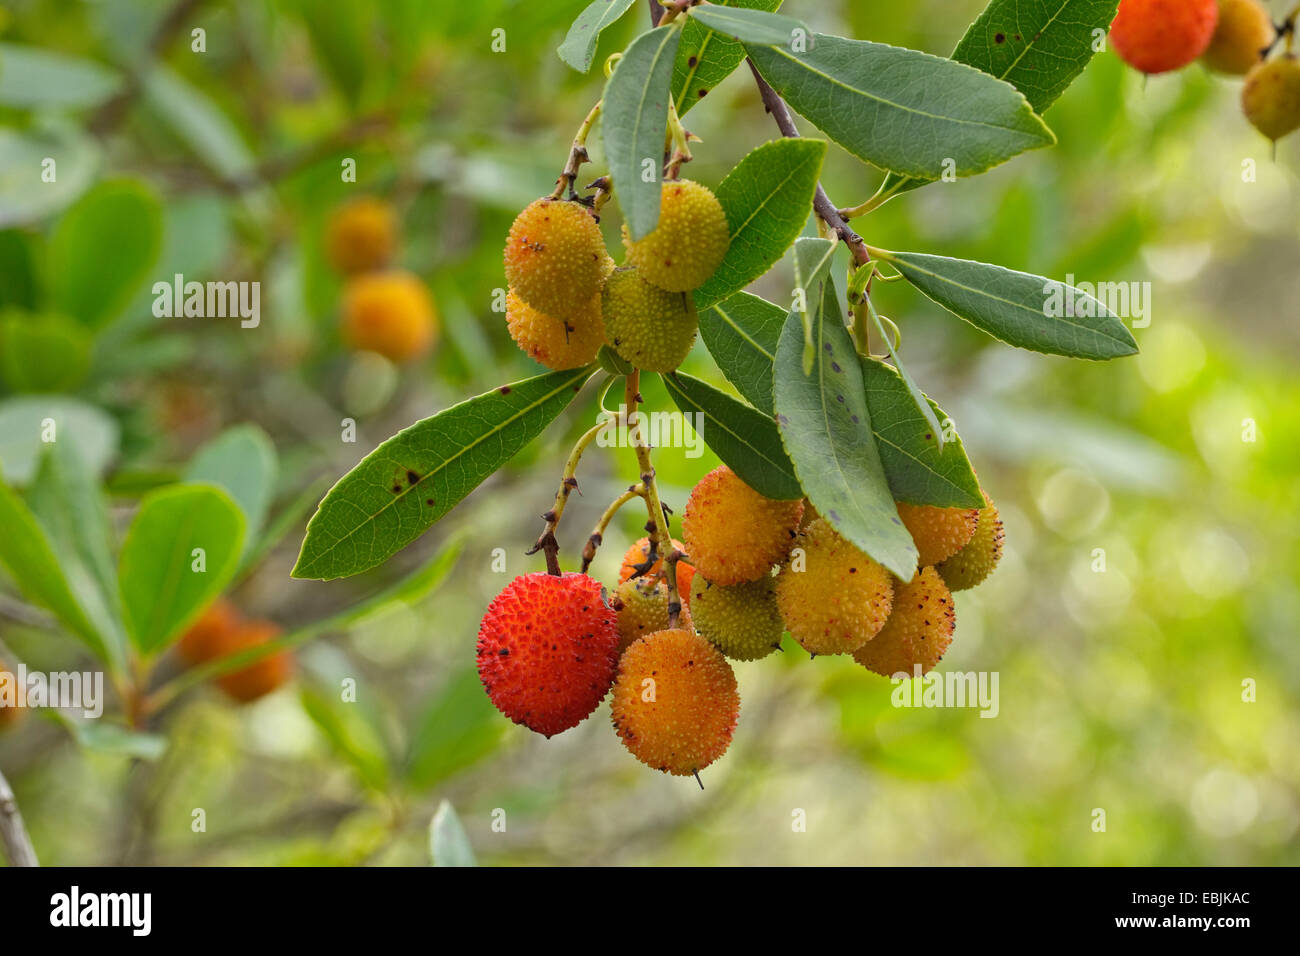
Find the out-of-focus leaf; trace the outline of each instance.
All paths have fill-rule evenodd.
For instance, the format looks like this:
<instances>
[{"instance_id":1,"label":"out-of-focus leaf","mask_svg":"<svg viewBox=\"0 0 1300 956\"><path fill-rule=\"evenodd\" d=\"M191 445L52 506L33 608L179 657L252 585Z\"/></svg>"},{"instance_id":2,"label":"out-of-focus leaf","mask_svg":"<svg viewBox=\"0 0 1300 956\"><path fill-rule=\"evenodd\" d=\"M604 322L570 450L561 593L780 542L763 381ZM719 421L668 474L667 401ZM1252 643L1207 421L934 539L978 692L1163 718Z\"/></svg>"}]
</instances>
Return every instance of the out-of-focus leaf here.
<instances>
[{"instance_id":1,"label":"out-of-focus leaf","mask_svg":"<svg viewBox=\"0 0 1300 956\"><path fill-rule=\"evenodd\" d=\"M145 185L125 179L101 183L69 209L61 219L50 241L50 275L59 277L52 287L55 308L95 328L111 320L126 306L157 260L161 246L162 212L158 199Z\"/></svg>"},{"instance_id":2,"label":"out-of-focus leaf","mask_svg":"<svg viewBox=\"0 0 1300 956\"><path fill-rule=\"evenodd\" d=\"M102 152L97 141L68 123L53 122L24 130L0 129L0 227L36 222L74 202L92 183L101 163Z\"/></svg>"},{"instance_id":3,"label":"out-of-focus leaf","mask_svg":"<svg viewBox=\"0 0 1300 956\"><path fill-rule=\"evenodd\" d=\"M449 677L421 719L412 741L407 763L406 778L413 787L425 790L486 757L499 747L507 726L484 693L475 668L465 667Z\"/></svg>"},{"instance_id":4,"label":"out-of-focus leaf","mask_svg":"<svg viewBox=\"0 0 1300 956\"><path fill-rule=\"evenodd\" d=\"M15 485L26 486L35 474L40 455L46 442L68 440L76 444L83 460L93 473L101 475L118 451L119 428L115 420L97 407L77 399L56 395L29 395L0 400L0 463L8 480Z\"/></svg>"},{"instance_id":5,"label":"out-of-focus leaf","mask_svg":"<svg viewBox=\"0 0 1300 956\"><path fill-rule=\"evenodd\" d=\"M0 106L20 108L84 108L94 106L120 91L122 87L122 76L117 72L95 61L66 55L39 48L0 42Z\"/></svg>"},{"instance_id":6,"label":"out-of-focus leaf","mask_svg":"<svg viewBox=\"0 0 1300 956\"><path fill-rule=\"evenodd\" d=\"M278 479L278 461L275 448L270 439L260 427L252 424L244 424L227 429L196 452L185 471L184 481L205 482L224 488L243 512L246 524L245 549L251 547L262 527Z\"/></svg>"},{"instance_id":7,"label":"out-of-focus leaf","mask_svg":"<svg viewBox=\"0 0 1300 956\"><path fill-rule=\"evenodd\" d=\"M388 760L384 743L380 735L356 704L342 701L334 694L328 694L311 687L304 687L299 694L304 710L321 731L336 752L355 769L364 785L382 793L386 788L389 776Z\"/></svg>"},{"instance_id":8,"label":"out-of-focus leaf","mask_svg":"<svg viewBox=\"0 0 1300 956\"><path fill-rule=\"evenodd\" d=\"M0 317L0 375L8 387L15 392L59 392L75 390L84 380L90 368L92 341L89 331L81 324L57 314L33 314L10 309Z\"/></svg>"},{"instance_id":9,"label":"out-of-focus leaf","mask_svg":"<svg viewBox=\"0 0 1300 956\"><path fill-rule=\"evenodd\" d=\"M201 163L205 164L223 179L232 180L249 171L254 166L254 159L237 127L205 93L165 66L155 66L145 74L142 83L144 100L173 131ZM332 17L317 17L326 21Z\"/></svg>"},{"instance_id":10,"label":"out-of-focus leaf","mask_svg":"<svg viewBox=\"0 0 1300 956\"><path fill-rule=\"evenodd\" d=\"M169 645L224 591L236 569L244 538L244 517L239 508L223 489L213 485L187 484L161 489L146 495L128 531L119 558L119 584L129 637L142 655L151 656Z\"/></svg>"},{"instance_id":11,"label":"out-of-focus leaf","mask_svg":"<svg viewBox=\"0 0 1300 956\"><path fill-rule=\"evenodd\" d=\"M448 801L443 800L431 821L429 831L431 860L434 866L458 867L475 867L477 863L472 847L456 813Z\"/></svg>"},{"instance_id":12,"label":"out-of-focus leaf","mask_svg":"<svg viewBox=\"0 0 1300 956\"><path fill-rule=\"evenodd\" d=\"M352 107L359 101L366 77L368 60L367 39L370 35L368 15L371 5L361 0L331 0L327 16L313 0L304 0L300 3L302 19L322 67Z\"/></svg>"},{"instance_id":13,"label":"out-of-focus leaf","mask_svg":"<svg viewBox=\"0 0 1300 956\"><path fill-rule=\"evenodd\" d=\"M16 229L0 230L0 307L9 306L35 311L41 296L43 283L42 262L43 251L39 245L39 238L36 234Z\"/></svg>"}]
</instances>

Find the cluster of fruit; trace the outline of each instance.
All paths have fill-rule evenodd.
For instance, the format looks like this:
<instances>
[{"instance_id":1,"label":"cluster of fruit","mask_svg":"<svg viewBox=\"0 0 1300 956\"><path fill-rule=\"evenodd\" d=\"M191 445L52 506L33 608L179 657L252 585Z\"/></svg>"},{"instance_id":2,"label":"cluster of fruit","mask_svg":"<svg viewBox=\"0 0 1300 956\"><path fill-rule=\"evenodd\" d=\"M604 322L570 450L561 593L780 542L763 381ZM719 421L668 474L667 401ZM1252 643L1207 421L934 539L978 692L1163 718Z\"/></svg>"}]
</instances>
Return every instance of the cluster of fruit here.
<instances>
[{"instance_id":1,"label":"cluster of fruit","mask_svg":"<svg viewBox=\"0 0 1300 956\"><path fill-rule=\"evenodd\" d=\"M1300 61L1292 51L1298 7L1277 27L1261 0L1121 0L1110 30L1110 40L1122 60L1149 75L1179 69L1199 59L1210 68L1221 73L1245 77L1241 100L1243 113L1253 126L1274 142L1300 127ZM1285 49L1281 55L1269 57L1284 37Z\"/></svg>"},{"instance_id":2,"label":"cluster of fruit","mask_svg":"<svg viewBox=\"0 0 1300 956\"><path fill-rule=\"evenodd\" d=\"M555 371L590 364L607 343L620 357L638 369L664 373L676 368L692 348L699 323L691 293L713 274L727 250L730 232L722 207L709 188L689 180L674 180L663 183L657 228L639 240L631 239L624 226L625 264L618 267L606 249L593 207L585 200L548 197L531 202L512 223L503 257L508 285L506 318L512 339L532 358Z\"/></svg>"},{"instance_id":3,"label":"cluster of fruit","mask_svg":"<svg viewBox=\"0 0 1300 956\"><path fill-rule=\"evenodd\" d=\"M427 287L414 273L390 267L398 243L398 230L392 206L374 197L360 197L339 207L331 217L326 230L326 254L330 264L345 277L341 321L341 336L349 348L377 353L399 364L421 357L434 348L440 332L437 310Z\"/></svg>"},{"instance_id":4,"label":"cluster of fruit","mask_svg":"<svg viewBox=\"0 0 1300 956\"><path fill-rule=\"evenodd\" d=\"M225 599L220 599L210 606L182 637L177 646L177 654L189 666L194 667L261 647L280 636L281 629L269 620L244 618L236 607ZM293 673L293 659L290 651L279 649L261 656L246 666L220 675L215 682L226 695L239 702L250 702L269 694L289 681Z\"/></svg>"},{"instance_id":5,"label":"cluster of fruit","mask_svg":"<svg viewBox=\"0 0 1300 956\"><path fill-rule=\"evenodd\" d=\"M737 683L729 660L755 661L778 649L786 631L811 655L846 654L882 676L928 674L949 647L956 623L951 592L976 586L991 573L1002 551L1002 523L987 493L982 510L898 504L898 510L919 551L918 571L910 581L901 581L845 539L806 502L766 499L723 465L706 475L692 491L682 518L683 542L672 541L668 555L649 539L639 540L623 558L618 589L607 603L601 583L583 574L531 574L515 578L490 604L480 626L477 648L478 671L491 700L505 716L549 737L590 717L612 686L612 723L629 751L647 766L676 775L693 775L723 754L729 745L739 714ZM674 591L686 597L680 609L673 600Z\"/></svg>"}]
</instances>

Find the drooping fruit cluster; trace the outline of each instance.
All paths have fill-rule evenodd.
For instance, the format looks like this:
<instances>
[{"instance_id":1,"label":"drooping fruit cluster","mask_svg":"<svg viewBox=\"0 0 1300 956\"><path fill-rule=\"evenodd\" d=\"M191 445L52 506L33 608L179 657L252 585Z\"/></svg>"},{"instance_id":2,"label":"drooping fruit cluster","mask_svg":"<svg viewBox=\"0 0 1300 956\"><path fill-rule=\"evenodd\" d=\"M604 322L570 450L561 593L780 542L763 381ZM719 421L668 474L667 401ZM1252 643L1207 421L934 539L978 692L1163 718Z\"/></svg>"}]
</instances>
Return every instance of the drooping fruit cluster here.
<instances>
[{"instance_id":1,"label":"drooping fruit cluster","mask_svg":"<svg viewBox=\"0 0 1300 956\"><path fill-rule=\"evenodd\" d=\"M876 673L888 677L901 673L912 676L918 666L921 674L927 673L936 666L951 643L955 624L955 614L950 590L934 567L925 567L908 583L895 585L889 617L878 633L852 653L856 661Z\"/></svg>"},{"instance_id":2,"label":"drooping fruit cluster","mask_svg":"<svg viewBox=\"0 0 1300 956\"><path fill-rule=\"evenodd\" d=\"M399 241L395 212L389 204L374 197L360 197L339 207L332 215L326 228L325 249L329 263L345 277L341 309L340 332L345 345L354 350L377 353L398 364L424 355L435 346L440 332L438 312L426 285L410 271L389 268Z\"/></svg>"},{"instance_id":3,"label":"drooping fruit cluster","mask_svg":"<svg viewBox=\"0 0 1300 956\"><path fill-rule=\"evenodd\" d=\"M1229 76L1245 76L1241 97L1241 110L1248 121L1273 142L1300 128L1300 64L1292 49L1299 8L1292 11L1280 34L1262 0L1122 0L1110 29L1110 39L1121 59L1147 74L1158 74L1182 68L1198 58L1210 69ZM1283 52L1269 59L1283 35L1286 41Z\"/></svg>"},{"instance_id":4,"label":"drooping fruit cluster","mask_svg":"<svg viewBox=\"0 0 1300 956\"><path fill-rule=\"evenodd\" d=\"M803 501L779 501L767 498L752 489L727 466L719 466L697 483L688 500L682 519L682 531L687 551L696 570L716 585L731 585L756 579L766 574L787 555L803 512Z\"/></svg>"},{"instance_id":5,"label":"drooping fruit cluster","mask_svg":"<svg viewBox=\"0 0 1300 956\"><path fill-rule=\"evenodd\" d=\"M609 345L623 360L640 369L661 372L673 371L691 350L699 321L691 293L713 274L728 249L729 233L724 210L708 188L688 180L670 180L662 185L659 226L640 240L625 239L627 263L618 268L606 250L595 211L582 201L545 197L528 204L511 225L504 253L504 270L508 285L506 312L508 329L515 342L536 361L556 371L592 363L602 345Z\"/></svg>"},{"instance_id":6,"label":"drooping fruit cluster","mask_svg":"<svg viewBox=\"0 0 1300 956\"><path fill-rule=\"evenodd\" d=\"M182 637L177 646L177 654L186 664L193 667L266 646L281 635L281 629L272 622L260 619L247 619L227 600L219 599L207 609ZM246 665L218 676L215 682L226 695L239 702L252 702L288 683L294 671L292 654L286 649L277 649L261 655Z\"/></svg>"},{"instance_id":7,"label":"drooping fruit cluster","mask_svg":"<svg viewBox=\"0 0 1300 956\"><path fill-rule=\"evenodd\" d=\"M637 639L671 627L671 619L669 592L665 582L655 577L636 577L624 581L619 585L612 603L616 611L618 629L620 637L618 652L619 656ZM690 626L691 613L684 602L679 618L684 626Z\"/></svg>"},{"instance_id":8,"label":"drooping fruit cluster","mask_svg":"<svg viewBox=\"0 0 1300 956\"><path fill-rule=\"evenodd\" d=\"M536 573L516 577L491 603L480 624L477 647L478 674L494 705L508 718L548 737L577 725L593 712L608 691L615 674L619 636L615 612L607 605L601 584L584 574L555 575Z\"/></svg>"}]
</instances>

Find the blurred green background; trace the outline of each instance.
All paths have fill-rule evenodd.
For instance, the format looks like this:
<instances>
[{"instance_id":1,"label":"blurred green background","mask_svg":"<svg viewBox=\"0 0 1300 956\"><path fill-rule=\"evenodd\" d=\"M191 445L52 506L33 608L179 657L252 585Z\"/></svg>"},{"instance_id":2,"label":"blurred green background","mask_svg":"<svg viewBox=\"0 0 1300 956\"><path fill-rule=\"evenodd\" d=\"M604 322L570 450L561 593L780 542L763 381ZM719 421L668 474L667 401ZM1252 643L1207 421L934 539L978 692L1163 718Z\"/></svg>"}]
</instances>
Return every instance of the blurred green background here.
<instances>
[{"instance_id":1,"label":"blurred green background","mask_svg":"<svg viewBox=\"0 0 1300 956\"><path fill-rule=\"evenodd\" d=\"M894 709L890 684L843 658L809 660L790 643L777 659L737 664L743 711L733 748L696 783L648 771L622 749L603 706L590 721L548 742L497 715L472 668L476 625L486 603L513 575L545 567L523 553L540 530L568 444L596 419L587 393L543 437L386 568L330 584L290 580L303 517L232 596L241 608L292 629L369 596L456 538L464 547L452 573L430 597L303 646L298 683L245 708L201 687L158 715L143 746L73 738L59 721L32 716L0 738L0 756L44 863L425 864L428 820L444 798L454 806L480 862L491 864L1296 864L1300 807L1300 589L1300 321L1300 139L1271 148L1238 113L1239 84L1194 67L1146 82L1105 51L1045 116L1060 141L975 179L917 189L855 223L870 243L981 260L1077 282L1151 282L1150 326L1135 329L1142 355L1101 365L1015 351L985 337L900 284L881 287L878 302L901 325L910 371L953 418L1007 525L1007 555L986 586L957 595L957 636L942 669L1000 674L1000 711ZM163 236L155 266L102 323L63 325L60 374L36 381L0 354L0 459L5 465L7 415L58 396L102 412L113 520L124 527L142 490L178 473L195 449L233 423L254 422L270 435L281 459L275 510L321 490L396 429L497 384L537 374L492 309L507 226L526 201L548 192L603 79L570 71L553 52L583 2L476 2L7 0L0 14L0 308L20 326L76 276L45 267L63 213L100 180L133 180L159 200ZM340 281L323 260L323 224L340 202L365 193L392 201L403 225L400 263L428 281L441 315L442 341L429 360L404 368L342 349L337 331ZM919 0L909 3L790 0L785 7L818 30L947 54L982 6L979 0ZM684 120L701 139L686 175L714 186L749 149L777 135L743 67ZM179 271L189 279L260 280L263 323L153 317L149 285ZM637 475L630 452L592 449L560 533L568 568L604 505ZM0 606L0 658L45 671L89 666L81 646L26 619L11 595ZM881 177L832 146L823 183L841 207L866 200ZM665 447L655 458L666 499L679 513L692 484L717 462ZM128 219L82 230L81 268L101 271L141 224ZM626 508L592 570L608 583L642 523ZM597 64L646 26L641 5L602 37ZM58 185L33 187L33 171L50 150L60 150ZM756 289L784 302L791 281L788 261ZM684 368L724 384L700 343ZM345 677L357 680L358 703L337 703ZM651 408L672 408L654 381L644 391ZM342 158L356 158L357 183L339 181ZM342 419L357 420L357 443L340 442ZM192 832L193 809L206 810L207 832ZM603 227L617 249L614 206ZM604 169L596 136L591 178Z\"/></svg>"}]
</instances>

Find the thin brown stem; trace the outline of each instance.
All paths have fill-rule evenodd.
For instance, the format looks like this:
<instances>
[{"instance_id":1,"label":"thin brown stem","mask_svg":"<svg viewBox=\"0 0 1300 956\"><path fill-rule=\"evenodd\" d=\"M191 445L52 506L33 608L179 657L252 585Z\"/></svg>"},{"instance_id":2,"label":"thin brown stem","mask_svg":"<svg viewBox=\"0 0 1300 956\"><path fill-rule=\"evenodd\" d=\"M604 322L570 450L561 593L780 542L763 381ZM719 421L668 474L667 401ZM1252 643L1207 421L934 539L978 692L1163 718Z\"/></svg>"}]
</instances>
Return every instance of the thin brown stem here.
<instances>
[{"instance_id":1,"label":"thin brown stem","mask_svg":"<svg viewBox=\"0 0 1300 956\"><path fill-rule=\"evenodd\" d=\"M608 526L619 509L628 502L637 497L644 498L646 493L644 485L638 483L631 486L610 504L595 526L584 548L582 555L581 572L586 573L595 557L599 547L603 542L603 538Z\"/></svg>"},{"instance_id":2,"label":"thin brown stem","mask_svg":"<svg viewBox=\"0 0 1300 956\"><path fill-rule=\"evenodd\" d=\"M578 486L576 471L584 451L607 425L603 422L586 431L574 445L566 462L554 503L551 509L541 516L547 522L544 530L527 554L533 554L540 550L544 551L549 575L560 576L562 572L558 559L559 546L555 533L562 518L569 497Z\"/></svg>"},{"instance_id":3,"label":"thin brown stem","mask_svg":"<svg viewBox=\"0 0 1300 956\"><path fill-rule=\"evenodd\" d=\"M659 493L649 445L645 441L640 428L640 421L637 409L642 400L639 391L639 370L635 370L626 377L625 394L625 425L632 441L639 465L641 483L645 488L645 498L650 519L647 528L650 538L650 554L648 561L653 564L656 554L667 555L673 548L664 508ZM681 609L681 602L675 573L664 575L668 591L669 626L676 626Z\"/></svg>"},{"instance_id":4,"label":"thin brown stem","mask_svg":"<svg viewBox=\"0 0 1300 956\"><path fill-rule=\"evenodd\" d=\"M16 867L37 867L39 864L36 853L24 823L12 789L1 771L0 774L0 842L3 846L9 865Z\"/></svg>"}]
</instances>

